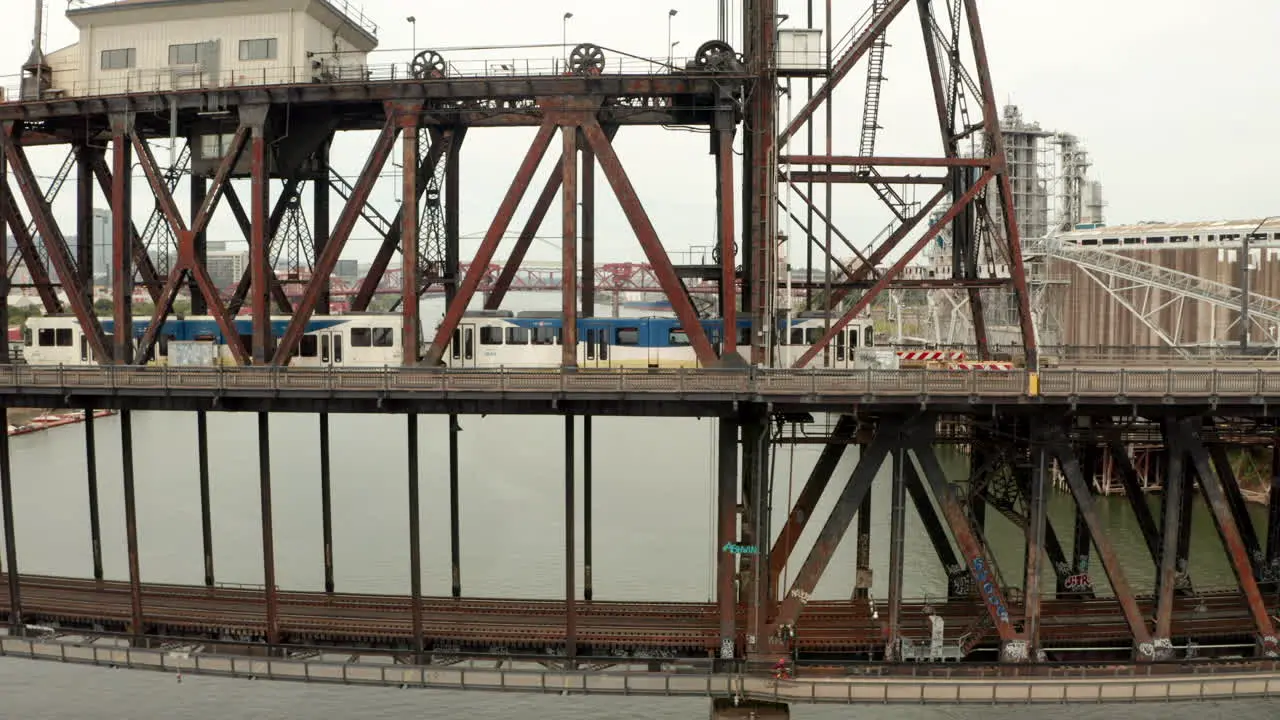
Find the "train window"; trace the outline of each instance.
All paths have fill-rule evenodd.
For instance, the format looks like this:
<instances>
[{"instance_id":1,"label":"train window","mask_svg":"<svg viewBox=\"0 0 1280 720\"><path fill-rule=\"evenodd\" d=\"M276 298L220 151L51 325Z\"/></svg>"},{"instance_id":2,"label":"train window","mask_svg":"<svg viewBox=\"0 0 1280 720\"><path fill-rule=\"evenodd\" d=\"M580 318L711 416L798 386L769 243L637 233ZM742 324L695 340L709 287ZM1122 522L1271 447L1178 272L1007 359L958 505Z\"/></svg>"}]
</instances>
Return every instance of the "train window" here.
<instances>
[{"instance_id":1,"label":"train window","mask_svg":"<svg viewBox=\"0 0 1280 720\"><path fill-rule=\"evenodd\" d=\"M849 331L849 346L851 350L859 347L860 331L856 328Z\"/></svg>"},{"instance_id":2,"label":"train window","mask_svg":"<svg viewBox=\"0 0 1280 720\"><path fill-rule=\"evenodd\" d=\"M464 356L466 360L470 360L473 358L474 336L474 330L470 327L464 328Z\"/></svg>"},{"instance_id":3,"label":"train window","mask_svg":"<svg viewBox=\"0 0 1280 720\"><path fill-rule=\"evenodd\" d=\"M330 349L331 345L330 341L330 337L327 333L320 338L321 358L321 363L328 364L330 361Z\"/></svg>"},{"instance_id":4,"label":"train window","mask_svg":"<svg viewBox=\"0 0 1280 720\"><path fill-rule=\"evenodd\" d=\"M299 356L307 358L313 358L317 356L318 352L318 340L316 336L312 335L304 335L301 339L299 350Z\"/></svg>"},{"instance_id":5,"label":"train window","mask_svg":"<svg viewBox=\"0 0 1280 720\"><path fill-rule=\"evenodd\" d=\"M519 327L509 327L506 332L506 344L515 345L525 345L529 344L530 337L530 333L527 328Z\"/></svg>"},{"instance_id":6,"label":"train window","mask_svg":"<svg viewBox=\"0 0 1280 720\"><path fill-rule=\"evenodd\" d=\"M596 341L598 330L594 329L588 329L585 331L586 341L586 358L589 360L595 360L595 355Z\"/></svg>"},{"instance_id":7,"label":"train window","mask_svg":"<svg viewBox=\"0 0 1280 720\"><path fill-rule=\"evenodd\" d=\"M33 334L31 328L25 327L23 330L24 345L28 347L33 346Z\"/></svg>"},{"instance_id":8,"label":"train window","mask_svg":"<svg viewBox=\"0 0 1280 720\"><path fill-rule=\"evenodd\" d=\"M533 345L551 345L557 342L559 334L559 328L547 327L536 327L533 332Z\"/></svg>"},{"instance_id":9,"label":"train window","mask_svg":"<svg viewBox=\"0 0 1280 720\"><path fill-rule=\"evenodd\" d=\"M352 328L350 331L351 347L372 347L372 330L369 328Z\"/></svg>"},{"instance_id":10,"label":"train window","mask_svg":"<svg viewBox=\"0 0 1280 720\"><path fill-rule=\"evenodd\" d=\"M836 357L837 361L841 361L845 360L846 332L842 331L835 334L833 341L836 351Z\"/></svg>"},{"instance_id":11,"label":"train window","mask_svg":"<svg viewBox=\"0 0 1280 720\"><path fill-rule=\"evenodd\" d=\"M804 345L804 330L801 328L792 328L790 332L789 343L791 345Z\"/></svg>"},{"instance_id":12,"label":"train window","mask_svg":"<svg viewBox=\"0 0 1280 720\"><path fill-rule=\"evenodd\" d=\"M616 338L616 344L620 346L637 346L641 343L639 338L640 334L638 327L623 327L617 329Z\"/></svg>"},{"instance_id":13,"label":"train window","mask_svg":"<svg viewBox=\"0 0 1280 720\"><path fill-rule=\"evenodd\" d=\"M743 326L738 328L738 332L737 345L742 346L746 346L750 345L751 339L751 330L749 326Z\"/></svg>"},{"instance_id":14,"label":"train window","mask_svg":"<svg viewBox=\"0 0 1280 720\"><path fill-rule=\"evenodd\" d=\"M866 347L874 347L874 329L871 325L864 328L864 340L863 345Z\"/></svg>"},{"instance_id":15,"label":"train window","mask_svg":"<svg viewBox=\"0 0 1280 720\"><path fill-rule=\"evenodd\" d=\"M824 333L823 328L810 328L806 330L806 337L805 344L810 345L814 345L823 337Z\"/></svg>"},{"instance_id":16,"label":"train window","mask_svg":"<svg viewBox=\"0 0 1280 720\"><path fill-rule=\"evenodd\" d=\"M340 365L343 361L343 346L342 335L338 334L333 334L333 362Z\"/></svg>"},{"instance_id":17,"label":"train window","mask_svg":"<svg viewBox=\"0 0 1280 720\"><path fill-rule=\"evenodd\" d=\"M73 347L73 334L71 328L60 328L56 330L56 345L59 347Z\"/></svg>"},{"instance_id":18,"label":"train window","mask_svg":"<svg viewBox=\"0 0 1280 720\"><path fill-rule=\"evenodd\" d=\"M503 345L503 330L501 327L489 326L480 327L480 345Z\"/></svg>"},{"instance_id":19,"label":"train window","mask_svg":"<svg viewBox=\"0 0 1280 720\"><path fill-rule=\"evenodd\" d=\"M372 343L373 347L394 347L394 333L393 328L386 327L372 328Z\"/></svg>"},{"instance_id":20,"label":"train window","mask_svg":"<svg viewBox=\"0 0 1280 720\"><path fill-rule=\"evenodd\" d=\"M669 330L668 341L671 346L687 346L691 344L688 335L681 328L676 328Z\"/></svg>"},{"instance_id":21,"label":"train window","mask_svg":"<svg viewBox=\"0 0 1280 720\"><path fill-rule=\"evenodd\" d=\"M461 333L459 329L453 330L451 346L452 350L452 357L456 360L461 358Z\"/></svg>"},{"instance_id":22,"label":"train window","mask_svg":"<svg viewBox=\"0 0 1280 720\"><path fill-rule=\"evenodd\" d=\"M53 329L49 328L43 328L38 330L38 344L42 347L52 347L55 343L55 334Z\"/></svg>"}]
</instances>

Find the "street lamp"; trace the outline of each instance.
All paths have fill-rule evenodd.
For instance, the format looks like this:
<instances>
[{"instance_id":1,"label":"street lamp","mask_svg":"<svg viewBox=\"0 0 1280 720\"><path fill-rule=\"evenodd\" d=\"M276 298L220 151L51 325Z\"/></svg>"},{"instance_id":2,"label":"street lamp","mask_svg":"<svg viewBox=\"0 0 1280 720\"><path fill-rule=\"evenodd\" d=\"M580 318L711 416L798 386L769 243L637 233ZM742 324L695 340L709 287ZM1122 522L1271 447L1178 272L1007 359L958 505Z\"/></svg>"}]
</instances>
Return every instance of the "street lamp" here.
<instances>
[{"instance_id":1,"label":"street lamp","mask_svg":"<svg viewBox=\"0 0 1280 720\"><path fill-rule=\"evenodd\" d=\"M412 39L412 54L410 63L412 67L412 59L417 56L416 47L416 16L409 16L405 19L411 25Z\"/></svg>"},{"instance_id":2,"label":"street lamp","mask_svg":"<svg viewBox=\"0 0 1280 720\"><path fill-rule=\"evenodd\" d=\"M562 26L562 56L567 65L568 60L567 43L567 27L568 21L574 17L573 12L566 12L563 17Z\"/></svg>"},{"instance_id":3,"label":"street lamp","mask_svg":"<svg viewBox=\"0 0 1280 720\"><path fill-rule=\"evenodd\" d=\"M675 47L679 45L681 41L677 40L670 44L669 49L668 62L668 66L672 66L674 59L674 51Z\"/></svg>"},{"instance_id":4,"label":"street lamp","mask_svg":"<svg viewBox=\"0 0 1280 720\"><path fill-rule=\"evenodd\" d=\"M668 34L667 43L669 48L668 65L670 65L672 61L672 57L670 49L674 47L672 40L672 25L673 19L679 12L675 9L670 9L668 13Z\"/></svg>"}]
</instances>

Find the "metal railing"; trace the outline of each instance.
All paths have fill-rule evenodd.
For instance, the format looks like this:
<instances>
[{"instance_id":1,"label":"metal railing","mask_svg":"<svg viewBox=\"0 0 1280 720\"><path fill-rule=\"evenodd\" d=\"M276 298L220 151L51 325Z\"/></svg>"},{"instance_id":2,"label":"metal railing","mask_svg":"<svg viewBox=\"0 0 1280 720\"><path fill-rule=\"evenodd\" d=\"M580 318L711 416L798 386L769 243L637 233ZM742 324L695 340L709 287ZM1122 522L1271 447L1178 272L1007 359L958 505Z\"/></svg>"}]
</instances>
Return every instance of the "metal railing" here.
<instances>
[{"instance_id":1,"label":"metal railing","mask_svg":"<svg viewBox=\"0 0 1280 720\"><path fill-rule=\"evenodd\" d=\"M225 677L410 688L568 694L728 697L816 704L958 704L1007 705L1118 702L1122 703L1267 698L1280 694L1280 676L1274 670L1212 674L1143 675L1139 666L1117 669L1112 677L1085 678L1001 677L957 679L945 677L895 678L800 678L778 682L767 676L730 673L563 670L534 670L337 662L303 658L284 659L205 654L171 650L110 647L4 636L0 641L0 656L112 667Z\"/></svg>"},{"instance_id":2,"label":"metal railing","mask_svg":"<svg viewBox=\"0 0 1280 720\"><path fill-rule=\"evenodd\" d=\"M278 368L218 368L18 365L0 367L0 391L97 391L164 394L172 390L223 392L279 392L345 394L429 393L440 394L495 393L518 396L522 394L672 396L693 399L797 397L815 401L834 398L971 397L1018 399L1036 396L1056 398L1213 398L1251 398L1280 395L1280 369L1061 369L1030 373L1025 371L696 369L624 370L495 369L491 370L404 368L334 369Z\"/></svg>"}]
</instances>

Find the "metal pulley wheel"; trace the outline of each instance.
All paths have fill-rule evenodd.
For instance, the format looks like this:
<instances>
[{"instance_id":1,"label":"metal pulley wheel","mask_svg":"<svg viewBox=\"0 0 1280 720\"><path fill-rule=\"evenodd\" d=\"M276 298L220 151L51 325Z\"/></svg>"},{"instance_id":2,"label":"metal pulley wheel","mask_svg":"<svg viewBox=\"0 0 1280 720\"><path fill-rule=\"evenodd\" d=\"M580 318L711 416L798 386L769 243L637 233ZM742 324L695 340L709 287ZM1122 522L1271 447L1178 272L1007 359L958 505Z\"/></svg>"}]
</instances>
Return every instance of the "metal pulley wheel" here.
<instances>
[{"instance_id":1,"label":"metal pulley wheel","mask_svg":"<svg viewBox=\"0 0 1280 720\"><path fill-rule=\"evenodd\" d=\"M569 69L571 73L582 75L597 75L602 74L605 66L605 57L602 48L593 44L585 43L575 47L569 57Z\"/></svg>"},{"instance_id":2,"label":"metal pulley wheel","mask_svg":"<svg viewBox=\"0 0 1280 720\"><path fill-rule=\"evenodd\" d=\"M714 40L702 44L698 49L694 58L694 64L698 70L723 71L731 70L740 65L738 57L730 45L722 41Z\"/></svg>"},{"instance_id":3,"label":"metal pulley wheel","mask_svg":"<svg viewBox=\"0 0 1280 720\"><path fill-rule=\"evenodd\" d=\"M440 79L446 77L447 65L440 54L432 50L426 50L416 55L411 64L411 75L416 79Z\"/></svg>"},{"instance_id":4,"label":"metal pulley wheel","mask_svg":"<svg viewBox=\"0 0 1280 720\"><path fill-rule=\"evenodd\" d=\"M720 264L722 261L722 257L720 245L712 245L712 258L714 264ZM732 247L733 256L736 258L738 254L738 244L735 242Z\"/></svg>"}]
</instances>

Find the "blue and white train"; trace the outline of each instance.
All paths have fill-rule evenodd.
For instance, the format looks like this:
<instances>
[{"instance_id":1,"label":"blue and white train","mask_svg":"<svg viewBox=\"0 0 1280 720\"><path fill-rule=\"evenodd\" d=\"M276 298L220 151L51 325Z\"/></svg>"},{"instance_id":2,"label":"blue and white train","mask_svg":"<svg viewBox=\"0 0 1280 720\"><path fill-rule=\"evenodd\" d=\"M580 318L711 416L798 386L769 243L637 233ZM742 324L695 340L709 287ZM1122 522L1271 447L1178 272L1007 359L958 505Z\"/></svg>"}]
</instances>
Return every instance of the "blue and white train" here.
<instances>
[{"instance_id":1,"label":"blue and white train","mask_svg":"<svg viewBox=\"0 0 1280 720\"><path fill-rule=\"evenodd\" d=\"M474 311L464 314L443 357L446 366L464 368L535 368L560 366L564 324L560 313L495 311ZM579 368L676 368L700 366L687 334L674 317L642 317L638 318L580 318L577 323ZM401 365L404 355L402 317L396 314L370 313L312 318L289 366L295 367L380 367ZM196 316L166 320L148 364L232 364L232 354L214 318ZM77 320L68 315L30 317L24 330L24 360L31 365L90 365L98 363ZM851 369L884 366L894 354L877 349L871 320L858 318L834 337L830 352L816 358L809 366ZM826 319L820 314L802 314L774 328L778 342L774 364L786 368L823 335ZM721 318L702 319L702 327L713 345L720 345L726 332ZM740 355L748 358L750 338L749 319L740 318L735 329ZM252 321L245 316L233 320L246 348L251 345ZM142 338L151 319L135 317L132 330L135 345ZM271 329L276 338L282 337L290 318L277 315L271 319ZM104 332L114 333L113 320L102 319ZM204 352L180 352L181 348L194 346Z\"/></svg>"}]
</instances>

